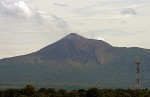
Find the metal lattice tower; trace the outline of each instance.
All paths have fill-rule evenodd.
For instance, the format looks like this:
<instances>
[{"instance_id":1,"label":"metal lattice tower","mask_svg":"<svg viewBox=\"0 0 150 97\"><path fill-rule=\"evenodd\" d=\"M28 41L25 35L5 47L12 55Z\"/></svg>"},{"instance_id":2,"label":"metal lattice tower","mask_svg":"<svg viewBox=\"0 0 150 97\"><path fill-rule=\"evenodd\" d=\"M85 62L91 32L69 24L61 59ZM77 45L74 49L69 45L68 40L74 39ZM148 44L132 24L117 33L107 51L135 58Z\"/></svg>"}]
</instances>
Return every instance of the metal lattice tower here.
<instances>
[{"instance_id":1,"label":"metal lattice tower","mask_svg":"<svg viewBox=\"0 0 150 97\"><path fill-rule=\"evenodd\" d=\"M136 89L140 89L140 66L141 62L139 61L137 61L136 64L137 65L136 68Z\"/></svg>"}]
</instances>

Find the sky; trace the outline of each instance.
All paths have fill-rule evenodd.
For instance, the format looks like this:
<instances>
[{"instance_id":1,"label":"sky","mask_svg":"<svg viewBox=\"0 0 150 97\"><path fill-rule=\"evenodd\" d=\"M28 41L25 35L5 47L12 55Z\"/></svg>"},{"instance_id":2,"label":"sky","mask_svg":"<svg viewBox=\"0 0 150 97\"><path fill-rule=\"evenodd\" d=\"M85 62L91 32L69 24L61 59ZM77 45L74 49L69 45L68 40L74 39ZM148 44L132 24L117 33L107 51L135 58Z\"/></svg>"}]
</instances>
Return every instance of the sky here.
<instances>
[{"instance_id":1,"label":"sky","mask_svg":"<svg viewBox=\"0 0 150 97\"><path fill-rule=\"evenodd\" d=\"M150 49L150 29L149 24L150 26L150 0L77 0L20 0L0 0L0 58L4 58L27 54L38 50L57 41L65 36L70 33L76 33L85 37L88 38L103 40L108 43L114 46L119 47L137 47Z\"/></svg>"}]
</instances>

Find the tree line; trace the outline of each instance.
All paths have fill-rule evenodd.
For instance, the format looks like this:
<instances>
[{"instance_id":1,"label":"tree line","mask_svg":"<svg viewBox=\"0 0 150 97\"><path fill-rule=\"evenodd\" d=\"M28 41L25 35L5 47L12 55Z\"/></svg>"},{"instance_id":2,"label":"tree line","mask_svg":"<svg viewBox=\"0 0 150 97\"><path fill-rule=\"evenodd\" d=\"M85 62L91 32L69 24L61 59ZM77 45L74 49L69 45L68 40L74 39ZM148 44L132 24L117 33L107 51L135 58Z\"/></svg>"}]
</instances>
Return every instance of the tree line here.
<instances>
[{"instance_id":1,"label":"tree line","mask_svg":"<svg viewBox=\"0 0 150 97\"><path fill-rule=\"evenodd\" d=\"M47 88L41 88L36 90L34 86L30 85L26 85L26 87L25 88L17 89L12 89L0 90L0 97L150 97L150 90L146 89L137 90L135 89L136 90L130 89L105 89L91 88L87 89L71 90L70 91L63 89Z\"/></svg>"}]
</instances>

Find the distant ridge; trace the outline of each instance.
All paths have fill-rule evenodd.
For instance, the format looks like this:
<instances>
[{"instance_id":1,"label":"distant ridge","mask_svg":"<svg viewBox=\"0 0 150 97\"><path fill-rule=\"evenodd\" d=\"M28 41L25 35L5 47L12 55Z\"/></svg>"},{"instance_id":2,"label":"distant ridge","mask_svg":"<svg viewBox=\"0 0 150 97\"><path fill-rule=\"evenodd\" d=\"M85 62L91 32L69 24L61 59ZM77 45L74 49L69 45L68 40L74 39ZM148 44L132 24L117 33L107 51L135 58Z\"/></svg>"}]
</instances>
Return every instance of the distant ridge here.
<instances>
[{"instance_id":1,"label":"distant ridge","mask_svg":"<svg viewBox=\"0 0 150 97\"><path fill-rule=\"evenodd\" d=\"M11 58L7 58L0 60L0 88L18 86L18 87L23 86L30 83L38 87L42 87L44 86L48 87L63 88L70 88L73 86L76 88L84 87L85 88L90 87L113 88L134 88L136 68L135 62L139 57L142 63L141 66L141 84L142 88L150 88L149 82L150 78L149 73L150 75L150 50L147 49L137 48L114 47L111 45L101 40L97 40L85 38L75 33L71 33L58 41L43 48L36 52L21 56Z\"/></svg>"}]
</instances>

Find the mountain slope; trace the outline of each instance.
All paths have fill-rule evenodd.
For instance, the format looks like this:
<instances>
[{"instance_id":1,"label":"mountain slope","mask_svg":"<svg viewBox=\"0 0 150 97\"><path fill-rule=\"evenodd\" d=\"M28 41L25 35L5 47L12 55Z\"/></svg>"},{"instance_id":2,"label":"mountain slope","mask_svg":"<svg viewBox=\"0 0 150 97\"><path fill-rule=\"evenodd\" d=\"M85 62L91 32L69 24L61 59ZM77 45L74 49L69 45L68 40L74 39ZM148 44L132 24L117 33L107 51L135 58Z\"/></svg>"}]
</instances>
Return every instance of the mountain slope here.
<instances>
[{"instance_id":1,"label":"mountain slope","mask_svg":"<svg viewBox=\"0 0 150 97\"><path fill-rule=\"evenodd\" d=\"M91 61L96 62L97 62L101 63L100 58L103 54L101 54L112 47L112 46L102 41L94 40L87 39L77 35L73 33L71 34L70 34L61 40L55 43L44 48L33 54L33 56L37 55L40 56L46 60L54 60L67 61L71 61L78 62L82 64L85 64Z\"/></svg>"},{"instance_id":2,"label":"mountain slope","mask_svg":"<svg viewBox=\"0 0 150 97\"><path fill-rule=\"evenodd\" d=\"M150 80L149 73L150 75L150 61L149 63L150 55L150 50L146 49L138 48L124 48L114 47L103 41L99 40L88 39L78 35L73 32L62 39L52 44L47 46L36 52L26 55L9 58L0 60L0 86L19 86L24 85L30 83L34 84L37 86L47 86L63 88L80 87L89 87L96 86L104 88L134 88L136 71L135 72L136 67L135 62L138 59L140 59L142 63L141 68L141 78L142 82L141 84L143 88L150 88L148 84Z\"/></svg>"}]
</instances>

